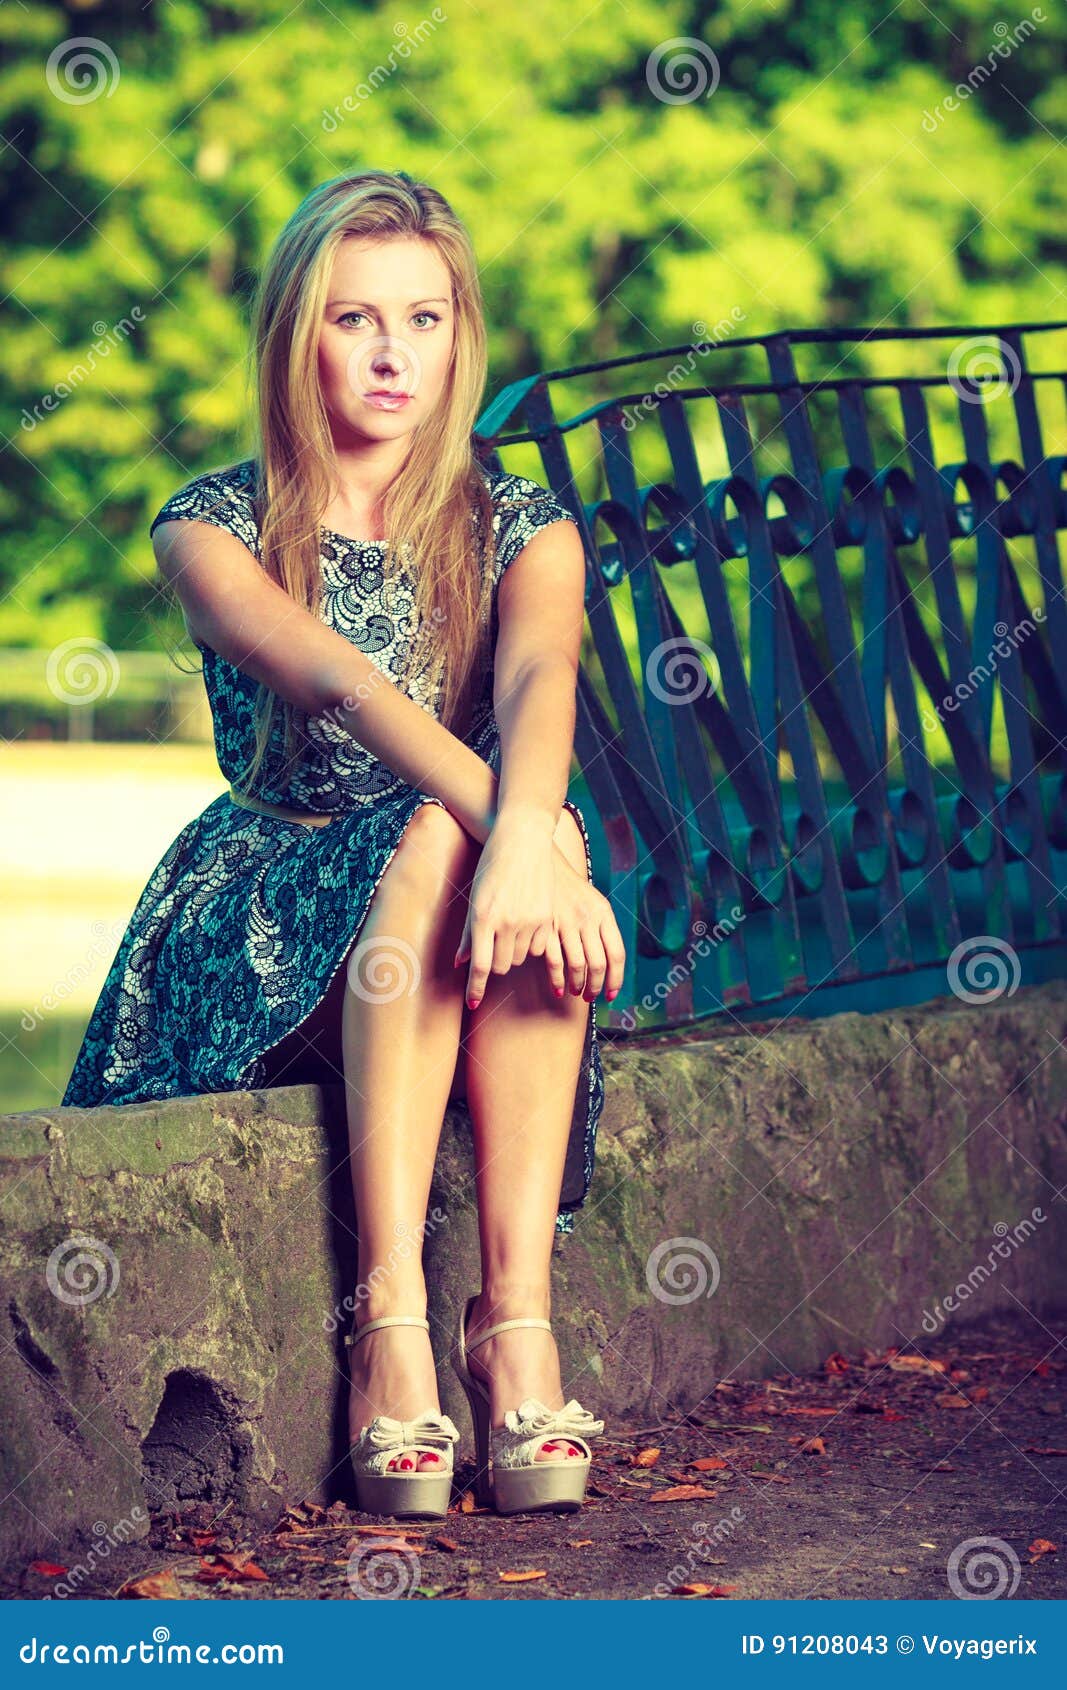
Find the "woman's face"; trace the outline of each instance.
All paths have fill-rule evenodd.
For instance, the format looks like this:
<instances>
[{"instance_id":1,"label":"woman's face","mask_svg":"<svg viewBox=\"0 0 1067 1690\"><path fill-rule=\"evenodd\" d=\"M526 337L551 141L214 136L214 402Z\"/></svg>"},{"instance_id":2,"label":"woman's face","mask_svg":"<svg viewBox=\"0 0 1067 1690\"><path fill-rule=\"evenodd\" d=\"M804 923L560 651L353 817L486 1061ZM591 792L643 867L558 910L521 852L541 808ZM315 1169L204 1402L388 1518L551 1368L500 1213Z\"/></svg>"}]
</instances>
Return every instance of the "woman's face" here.
<instances>
[{"instance_id":1,"label":"woman's face","mask_svg":"<svg viewBox=\"0 0 1067 1690\"><path fill-rule=\"evenodd\" d=\"M318 368L324 402L335 434L383 440L404 437L433 412L444 391L455 337L451 274L432 241L399 235L384 240L350 237L343 241L335 260L319 339Z\"/></svg>"}]
</instances>

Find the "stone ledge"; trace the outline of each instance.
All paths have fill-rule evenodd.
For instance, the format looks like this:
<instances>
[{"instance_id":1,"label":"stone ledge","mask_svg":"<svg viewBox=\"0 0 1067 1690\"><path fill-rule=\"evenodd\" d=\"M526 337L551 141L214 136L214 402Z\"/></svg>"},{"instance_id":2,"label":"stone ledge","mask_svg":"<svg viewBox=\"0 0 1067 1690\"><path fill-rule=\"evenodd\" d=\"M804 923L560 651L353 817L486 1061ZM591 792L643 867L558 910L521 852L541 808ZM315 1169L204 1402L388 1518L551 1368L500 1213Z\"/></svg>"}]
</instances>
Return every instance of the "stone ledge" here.
<instances>
[{"instance_id":1,"label":"stone ledge","mask_svg":"<svg viewBox=\"0 0 1067 1690\"><path fill-rule=\"evenodd\" d=\"M607 1093L593 1189L570 1237L557 1237L553 1306L566 1390L604 1415L655 1417L697 1403L719 1380L810 1368L834 1350L923 1340L923 1320L963 1281L960 1318L1025 1305L1038 1315L1067 1304L1064 1200L1054 1194L1067 1182L1067 985L1056 982L977 1009L947 997L914 1009L785 1023L772 1037L732 1036L604 1047ZM355 1285L355 1224L346 1172L341 1088L304 1086L88 1110L58 1109L6 1117L0 1137L0 1210L6 1339L2 1376L4 1539L9 1554L40 1555L132 1519L145 1529L143 1510L203 1497L267 1518L290 1500L352 1498L346 1456L344 1298ZM477 1232L470 1148L459 1111L445 1118L424 1251L443 1405L470 1439L466 1402L446 1362L461 1298L477 1287ZM76 1237L97 1265L78 1269Z\"/></svg>"}]
</instances>

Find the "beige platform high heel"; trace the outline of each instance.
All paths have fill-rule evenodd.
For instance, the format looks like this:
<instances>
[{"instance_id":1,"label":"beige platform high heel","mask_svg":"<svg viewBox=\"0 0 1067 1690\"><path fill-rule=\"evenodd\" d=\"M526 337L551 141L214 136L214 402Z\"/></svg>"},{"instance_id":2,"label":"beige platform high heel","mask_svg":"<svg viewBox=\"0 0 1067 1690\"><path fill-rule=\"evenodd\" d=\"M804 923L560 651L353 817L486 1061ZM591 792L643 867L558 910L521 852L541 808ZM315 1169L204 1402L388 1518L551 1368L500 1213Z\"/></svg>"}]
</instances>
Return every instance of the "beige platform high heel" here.
<instances>
[{"instance_id":1,"label":"beige platform high heel","mask_svg":"<svg viewBox=\"0 0 1067 1690\"><path fill-rule=\"evenodd\" d=\"M495 1505L497 1513L574 1511L582 1506L591 1465L591 1451L587 1439L604 1431L604 1425L572 1397L560 1410L551 1410L537 1398L526 1398L517 1409L506 1410L504 1427L490 1426L490 1399L486 1386L470 1372L466 1355L497 1333L516 1327L537 1327L552 1331L550 1321L535 1316L506 1320L489 1327L468 1345L466 1326L475 1297L471 1295L461 1309L457 1338L452 1357L453 1367L467 1395L475 1431L477 1466L474 1491L479 1506ZM585 1450L585 1459L537 1460L544 1442L557 1438L568 1438Z\"/></svg>"},{"instance_id":2,"label":"beige platform high heel","mask_svg":"<svg viewBox=\"0 0 1067 1690\"><path fill-rule=\"evenodd\" d=\"M454 1447L461 1436L450 1417L435 1410L428 1410L410 1422L377 1414L350 1447L358 1507L363 1511L403 1518L445 1516L449 1505L454 1465ZM439 1456L439 1471L387 1471L389 1463L399 1452L412 1449ZM429 1320L420 1316L385 1316L366 1322L345 1337L345 1346L351 1347L370 1331L390 1325L418 1325L429 1331Z\"/></svg>"}]
</instances>

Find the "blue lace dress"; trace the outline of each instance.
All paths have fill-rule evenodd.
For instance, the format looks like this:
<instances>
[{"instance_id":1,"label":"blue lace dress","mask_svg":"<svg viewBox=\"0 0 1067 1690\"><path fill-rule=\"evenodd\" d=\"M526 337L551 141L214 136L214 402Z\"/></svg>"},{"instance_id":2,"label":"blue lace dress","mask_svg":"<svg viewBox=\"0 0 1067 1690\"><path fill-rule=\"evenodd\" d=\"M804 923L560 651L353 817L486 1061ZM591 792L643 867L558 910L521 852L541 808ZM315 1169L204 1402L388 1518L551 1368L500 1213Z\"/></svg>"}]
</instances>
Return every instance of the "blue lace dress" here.
<instances>
[{"instance_id":1,"label":"blue lace dress","mask_svg":"<svg viewBox=\"0 0 1067 1690\"><path fill-rule=\"evenodd\" d=\"M283 739L279 712L254 797L287 807L333 815L328 827L252 812L222 794L182 828L153 871L135 908L92 1013L62 1101L63 1106L116 1105L258 1087L271 1070L265 1055L310 1016L324 998L358 935L375 889L415 809L436 799L399 779L331 719L296 712L301 752L287 780L281 779ZM322 529L323 619L357 646L387 675L397 677L415 627L410 580L403 571L385 583L381 566L382 542L360 542ZM555 1228L569 1233L589 1190L604 1092L595 1005L591 1003ZM150 526L175 517L205 521L224 527L261 558L253 498L255 462L250 460L194 479L168 500ZM198 641L222 776L238 787L255 742L253 712L257 682ZM493 501L496 582L538 528L570 517L566 507L528 478L481 466ZM465 739L499 773L499 732L492 709L492 665ZM587 869L592 872L588 836L580 809L568 799L585 841ZM408 690L431 710L420 693L417 675ZM491 639L498 628L494 594Z\"/></svg>"}]
</instances>

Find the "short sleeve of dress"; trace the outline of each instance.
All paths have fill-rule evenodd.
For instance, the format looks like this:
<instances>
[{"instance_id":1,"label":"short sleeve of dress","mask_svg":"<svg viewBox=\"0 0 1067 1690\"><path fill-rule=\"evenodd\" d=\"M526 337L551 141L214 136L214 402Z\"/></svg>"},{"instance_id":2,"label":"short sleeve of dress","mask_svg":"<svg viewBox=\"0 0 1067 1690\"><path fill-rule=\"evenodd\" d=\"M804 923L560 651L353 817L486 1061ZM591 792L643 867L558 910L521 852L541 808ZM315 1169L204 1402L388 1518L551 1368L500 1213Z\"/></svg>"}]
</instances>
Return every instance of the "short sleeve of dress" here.
<instances>
[{"instance_id":1,"label":"short sleeve of dress","mask_svg":"<svg viewBox=\"0 0 1067 1690\"><path fill-rule=\"evenodd\" d=\"M234 535L259 559L260 555L260 540L247 465L239 465L234 469L208 473L192 480L169 498L153 518L149 530L149 536L161 522L179 519L204 521L220 527Z\"/></svg>"},{"instance_id":2,"label":"short sleeve of dress","mask_svg":"<svg viewBox=\"0 0 1067 1690\"><path fill-rule=\"evenodd\" d=\"M494 526L496 546L495 579L498 584L506 570L528 542L541 528L560 521L575 521L573 514L557 497L530 478L508 475L495 496Z\"/></svg>"}]
</instances>

